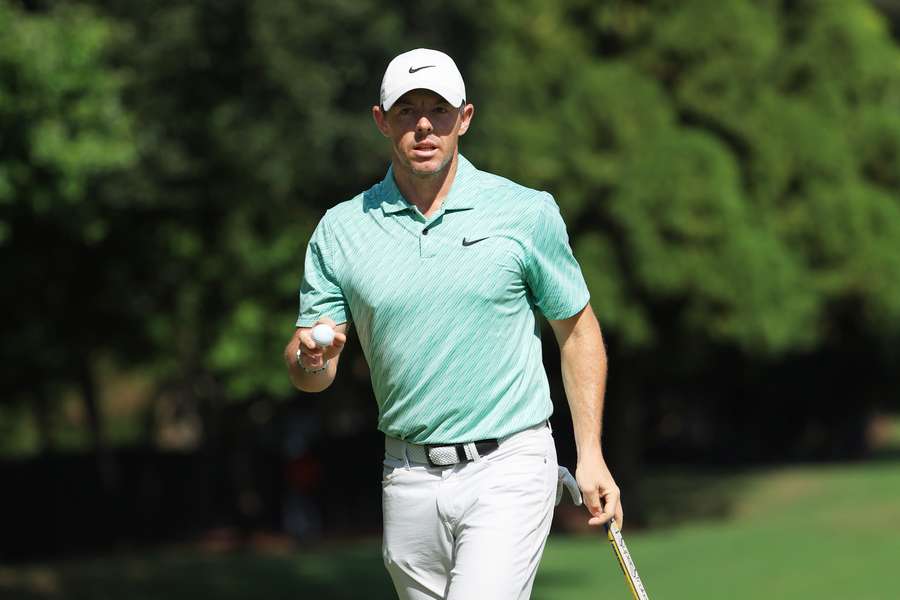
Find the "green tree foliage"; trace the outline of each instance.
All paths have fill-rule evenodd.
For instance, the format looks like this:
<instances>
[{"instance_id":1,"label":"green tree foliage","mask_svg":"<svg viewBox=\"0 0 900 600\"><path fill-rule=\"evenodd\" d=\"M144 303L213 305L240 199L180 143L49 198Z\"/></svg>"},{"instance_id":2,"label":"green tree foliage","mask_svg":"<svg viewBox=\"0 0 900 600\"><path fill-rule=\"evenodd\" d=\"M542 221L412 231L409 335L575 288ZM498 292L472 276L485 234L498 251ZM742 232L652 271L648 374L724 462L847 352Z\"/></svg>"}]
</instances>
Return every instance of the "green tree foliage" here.
<instances>
[{"instance_id":1,"label":"green tree foliage","mask_svg":"<svg viewBox=\"0 0 900 600\"><path fill-rule=\"evenodd\" d=\"M29 14L0 2L0 227L0 262L3 266L5 325L0 358L4 365L0 386L5 402L29 396L42 408L62 384L78 383L92 399L91 356L104 349L125 347L126 328L135 323L135 314L127 296L130 268L128 235L119 229L113 213L123 201L98 195L98 187L107 176L133 165L136 153L131 122L120 98L124 75L111 67L108 52L117 35L114 25L81 8L63 8L44 15ZM87 411L96 417L93 405Z\"/></svg>"},{"instance_id":2,"label":"green tree foliage","mask_svg":"<svg viewBox=\"0 0 900 600\"><path fill-rule=\"evenodd\" d=\"M396 17L365 3L230 2L108 3L103 8L130 27L132 34L123 55L136 73L129 87L129 103L140 123L141 164L120 183L120 192L135 194L152 207L158 268L154 310L146 315L149 333L160 351L156 358L164 376L202 399L283 397L290 391L279 356L296 315L298 286L305 244L320 213L339 199L347 197L385 167L368 112L373 96L370 76L399 28ZM334 35L341 25L362 32L337 49ZM194 384L199 379L216 382L197 391Z\"/></svg>"},{"instance_id":3,"label":"green tree foliage","mask_svg":"<svg viewBox=\"0 0 900 600\"><path fill-rule=\"evenodd\" d=\"M768 356L813 348L827 340L835 313L851 307L853 320L875 335L900 328L900 269L900 204L897 197L897 117L900 104L900 55L877 14L864 3L690 2L569 3L569 7L522 9L501 3L495 13L510 25L490 39L475 70L483 95L478 152L492 168L557 192L558 200L576 225L575 240L594 294L598 314L627 347L653 347L665 324L655 319L662 304L676 307L677 332L741 348L751 356Z\"/></svg>"}]
</instances>

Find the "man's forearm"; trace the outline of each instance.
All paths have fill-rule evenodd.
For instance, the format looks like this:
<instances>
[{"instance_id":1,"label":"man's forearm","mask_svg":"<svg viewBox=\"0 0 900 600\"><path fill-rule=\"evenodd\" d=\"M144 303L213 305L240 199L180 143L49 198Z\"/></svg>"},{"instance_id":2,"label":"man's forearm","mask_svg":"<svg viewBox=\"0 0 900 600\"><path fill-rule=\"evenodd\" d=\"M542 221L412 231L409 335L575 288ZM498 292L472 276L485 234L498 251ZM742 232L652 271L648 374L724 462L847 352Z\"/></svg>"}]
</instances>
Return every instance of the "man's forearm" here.
<instances>
[{"instance_id":1,"label":"man's forearm","mask_svg":"<svg viewBox=\"0 0 900 600\"><path fill-rule=\"evenodd\" d=\"M615 518L621 528L623 516L619 490L605 462L600 441L607 369L607 358L598 322L589 304L581 312L566 320L550 321L560 346L563 381L572 416L578 459L576 478L586 506L591 514L588 525L599 526Z\"/></svg>"},{"instance_id":2,"label":"man's forearm","mask_svg":"<svg viewBox=\"0 0 900 600\"><path fill-rule=\"evenodd\" d=\"M560 348L563 383L571 412L576 445L579 459L587 455L602 456L600 442L605 389L607 372L607 358L599 326L593 312L586 311L578 320L574 327Z\"/></svg>"}]
</instances>

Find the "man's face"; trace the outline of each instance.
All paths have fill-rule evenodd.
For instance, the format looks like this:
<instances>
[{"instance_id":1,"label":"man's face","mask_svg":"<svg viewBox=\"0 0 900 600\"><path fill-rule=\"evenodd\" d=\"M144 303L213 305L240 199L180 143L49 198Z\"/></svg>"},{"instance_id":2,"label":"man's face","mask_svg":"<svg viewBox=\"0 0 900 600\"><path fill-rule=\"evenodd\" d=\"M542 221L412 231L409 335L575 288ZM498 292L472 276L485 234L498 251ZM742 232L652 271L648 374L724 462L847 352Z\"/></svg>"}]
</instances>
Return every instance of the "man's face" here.
<instances>
[{"instance_id":1,"label":"man's face","mask_svg":"<svg viewBox=\"0 0 900 600\"><path fill-rule=\"evenodd\" d=\"M378 106L373 107L373 115L379 129L392 143L392 152L401 165L414 175L424 177L432 176L443 171L450 163L456 151L459 137L467 131L475 108L469 103L460 108L454 107L439 95L429 90L417 89L405 94L393 104L390 110L385 112Z\"/></svg>"}]
</instances>

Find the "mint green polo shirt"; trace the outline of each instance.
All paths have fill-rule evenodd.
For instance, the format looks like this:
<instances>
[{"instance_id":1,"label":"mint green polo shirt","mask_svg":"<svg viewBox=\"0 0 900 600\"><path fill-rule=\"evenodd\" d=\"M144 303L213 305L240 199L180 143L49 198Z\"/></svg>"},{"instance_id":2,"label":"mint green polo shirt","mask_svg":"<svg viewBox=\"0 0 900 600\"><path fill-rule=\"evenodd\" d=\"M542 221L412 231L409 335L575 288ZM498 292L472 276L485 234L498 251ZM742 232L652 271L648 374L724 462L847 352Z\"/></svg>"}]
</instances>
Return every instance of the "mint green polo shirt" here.
<instances>
[{"instance_id":1,"label":"mint green polo shirt","mask_svg":"<svg viewBox=\"0 0 900 600\"><path fill-rule=\"evenodd\" d=\"M400 194L390 168L383 180L365 192L328 210L319 222L308 244L300 293L300 313L296 326L308 327L325 315L338 323L353 322L369 367L378 410L378 428L385 434L418 444L459 443L504 436L537 424L551 416L552 405L542 357L538 311L551 321L572 317L587 305L589 294L579 266L572 254L564 222L552 196L477 169L460 154L457 173L441 209L427 219Z\"/></svg>"}]
</instances>

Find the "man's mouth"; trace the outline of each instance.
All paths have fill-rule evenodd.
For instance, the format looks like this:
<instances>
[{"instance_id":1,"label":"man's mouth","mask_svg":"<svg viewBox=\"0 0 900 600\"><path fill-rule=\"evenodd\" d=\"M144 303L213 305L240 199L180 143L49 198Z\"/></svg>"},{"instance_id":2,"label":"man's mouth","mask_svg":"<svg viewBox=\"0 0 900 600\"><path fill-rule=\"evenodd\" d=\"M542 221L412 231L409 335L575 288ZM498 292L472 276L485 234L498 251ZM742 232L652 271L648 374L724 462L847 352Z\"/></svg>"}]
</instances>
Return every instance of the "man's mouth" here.
<instances>
[{"instance_id":1,"label":"man's mouth","mask_svg":"<svg viewBox=\"0 0 900 600\"><path fill-rule=\"evenodd\" d=\"M432 142L425 141L417 143L413 146L413 150L420 151L431 151L437 149L437 145Z\"/></svg>"}]
</instances>

